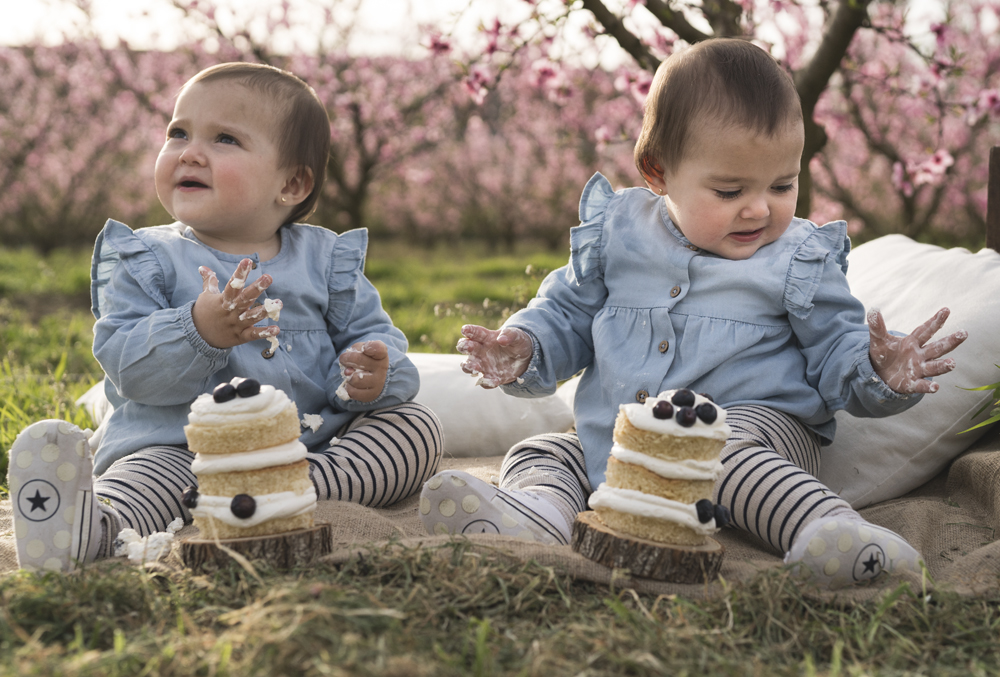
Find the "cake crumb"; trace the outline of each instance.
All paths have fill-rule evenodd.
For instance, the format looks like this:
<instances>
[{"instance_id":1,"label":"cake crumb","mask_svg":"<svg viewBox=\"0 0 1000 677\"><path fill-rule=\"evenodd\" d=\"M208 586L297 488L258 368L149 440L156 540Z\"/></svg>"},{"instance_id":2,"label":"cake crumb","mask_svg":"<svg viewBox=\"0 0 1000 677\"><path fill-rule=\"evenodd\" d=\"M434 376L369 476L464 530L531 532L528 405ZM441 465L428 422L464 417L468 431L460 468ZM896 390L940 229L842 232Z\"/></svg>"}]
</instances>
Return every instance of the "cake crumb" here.
<instances>
[{"instance_id":1,"label":"cake crumb","mask_svg":"<svg viewBox=\"0 0 1000 677\"><path fill-rule=\"evenodd\" d=\"M144 562L165 559L170 553L174 539L174 534L183 527L183 519L179 517L168 524L166 532L155 532L145 537L140 537L134 529L128 528L121 530L115 542L114 557L127 556L131 563L140 564Z\"/></svg>"},{"instance_id":2,"label":"cake crumb","mask_svg":"<svg viewBox=\"0 0 1000 677\"><path fill-rule=\"evenodd\" d=\"M301 423L302 427L306 427L310 428L312 432L316 432L322 425L324 421L321 415L317 414L304 414L303 418L300 423Z\"/></svg>"}]
</instances>

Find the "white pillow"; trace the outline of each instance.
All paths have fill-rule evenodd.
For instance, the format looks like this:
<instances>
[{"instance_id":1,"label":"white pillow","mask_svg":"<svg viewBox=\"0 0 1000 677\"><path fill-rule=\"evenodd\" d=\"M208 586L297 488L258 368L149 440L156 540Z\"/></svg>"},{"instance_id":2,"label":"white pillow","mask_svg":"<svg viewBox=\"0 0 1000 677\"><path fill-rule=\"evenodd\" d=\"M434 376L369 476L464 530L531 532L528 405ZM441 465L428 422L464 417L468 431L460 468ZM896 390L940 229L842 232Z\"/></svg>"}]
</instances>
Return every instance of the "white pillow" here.
<instances>
[{"instance_id":1,"label":"white pillow","mask_svg":"<svg viewBox=\"0 0 1000 677\"><path fill-rule=\"evenodd\" d=\"M462 355L419 353L407 354L419 370L421 385L415 400L433 410L441 421L444 430L446 454L455 457L469 457L503 455L516 443L530 436L550 432L565 432L573 426L572 406L557 395L531 399L508 396L499 389L486 390L476 385L477 379L463 372L459 366L466 358Z\"/></svg>"},{"instance_id":2,"label":"white pillow","mask_svg":"<svg viewBox=\"0 0 1000 677\"><path fill-rule=\"evenodd\" d=\"M501 456L516 443L530 436L550 432L565 432L573 426L572 400L568 404L557 395L531 399L508 396L498 389L487 390L475 385L477 379L463 372L459 366L466 358L461 355L418 353L407 353L419 371L421 384L415 400L432 409L440 419L444 432L446 454L454 457ZM101 423L110 415L111 409L104 392L102 380L77 400L77 405L85 407L95 422ZM90 443L96 447L104 428L99 426Z\"/></svg>"},{"instance_id":3,"label":"white pillow","mask_svg":"<svg viewBox=\"0 0 1000 677\"><path fill-rule=\"evenodd\" d=\"M925 395L920 403L900 415L879 419L859 419L840 411L837 416L838 426L834 444L823 449L819 479L857 508L899 497L929 480L984 433L989 427L963 434L957 434L989 416L989 408L973 422L971 415L990 399L992 391L967 392L959 387L976 387L1000 380L1000 371L993 364L1000 362L1000 254L986 248L975 254L960 248L948 249L917 243L902 235L888 235L859 246L850 253L848 278L852 291L868 308L880 308L888 327L907 334L942 307L949 307L952 314L935 339L961 329L967 330L970 338L951 354L958 364L954 372L934 378L942 386L937 393Z\"/></svg>"}]
</instances>

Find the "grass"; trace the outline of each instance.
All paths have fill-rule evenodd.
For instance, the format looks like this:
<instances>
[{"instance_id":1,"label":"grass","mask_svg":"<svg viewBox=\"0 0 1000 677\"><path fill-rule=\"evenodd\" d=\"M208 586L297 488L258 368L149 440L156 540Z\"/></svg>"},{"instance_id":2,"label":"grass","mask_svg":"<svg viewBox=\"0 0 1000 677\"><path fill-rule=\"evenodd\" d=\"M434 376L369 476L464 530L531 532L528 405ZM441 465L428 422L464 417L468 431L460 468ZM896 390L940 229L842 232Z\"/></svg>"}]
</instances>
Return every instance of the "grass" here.
<instances>
[{"instance_id":1,"label":"grass","mask_svg":"<svg viewBox=\"0 0 1000 677\"><path fill-rule=\"evenodd\" d=\"M431 551L387 546L360 560L283 573L258 566L259 580L234 567L207 576L161 567L147 570L116 562L99 563L73 575L14 573L0 576L0 675L545 675L961 675L990 675L1000 673L1000 599L972 599L899 587L880 600L847 606L815 601L781 570L767 570L750 580L729 586L721 597L703 602L671 596L653 597L576 581L534 562L518 563L473 552L459 542ZM87 294L88 254L61 253L43 260L24 252L0 252L0 403L0 442L6 450L19 430L34 419L56 416L90 425L73 400L101 376L89 350L91 339ZM563 257L530 251L504 257L452 250L417 252L375 243L367 268L395 322L406 331L414 350L451 351L463 321L494 325L532 296L543 271L561 264Z\"/></svg>"},{"instance_id":2,"label":"grass","mask_svg":"<svg viewBox=\"0 0 1000 677\"><path fill-rule=\"evenodd\" d=\"M719 599L697 602L673 596L649 597L572 580L536 563L513 563L475 554L458 542L433 550L385 547L362 559L283 574L258 567L261 583L236 567L205 576L161 568L146 570L116 563L93 567L73 576L16 573L0 580L0 671L10 674L115 675L674 675L990 675L1000 670L999 618L997 602L942 595L929 599L903 585L882 601L843 608L810 600L784 572L771 569L745 584L731 586Z\"/></svg>"}]
</instances>

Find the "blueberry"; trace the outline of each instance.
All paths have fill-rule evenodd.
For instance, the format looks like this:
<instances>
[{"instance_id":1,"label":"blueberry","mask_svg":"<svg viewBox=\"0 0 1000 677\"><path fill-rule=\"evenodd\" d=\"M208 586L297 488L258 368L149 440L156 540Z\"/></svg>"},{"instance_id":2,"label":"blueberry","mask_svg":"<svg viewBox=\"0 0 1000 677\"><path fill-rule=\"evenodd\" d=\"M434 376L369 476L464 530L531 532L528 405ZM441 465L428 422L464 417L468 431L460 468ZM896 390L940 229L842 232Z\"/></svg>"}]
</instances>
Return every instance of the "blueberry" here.
<instances>
[{"instance_id":1,"label":"blueberry","mask_svg":"<svg viewBox=\"0 0 1000 677\"><path fill-rule=\"evenodd\" d=\"M706 393L699 393L700 396L714 403L714 399L710 394Z\"/></svg>"},{"instance_id":2,"label":"blueberry","mask_svg":"<svg viewBox=\"0 0 1000 677\"><path fill-rule=\"evenodd\" d=\"M252 397L256 395L260 392L260 383L254 379L247 378L241 381L235 388L236 395L242 398Z\"/></svg>"},{"instance_id":3,"label":"blueberry","mask_svg":"<svg viewBox=\"0 0 1000 677\"><path fill-rule=\"evenodd\" d=\"M714 404L707 402L696 407L697 417L706 424L711 424L716 421L718 414L717 410Z\"/></svg>"},{"instance_id":4,"label":"blueberry","mask_svg":"<svg viewBox=\"0 0 1000 677\"><path fill-rule=\"evenodd\" d=\"M231 383L224 383L218 385L213 391L213 398L216 403L221 403L229 401L236 397L236 389Z\"/></svg>"},{"instance_id":5,"label":"blueberry","mask_svg":"<svg viewBox=\"0 0 1000 677\"><path fill-rule=\"evenodd\" d=\"M677 423L683 427L689 427L693 426L697 419L697 415L694 409L689 406L682 406L677 410L676 419Z\"/></svg>"},{"instance_id":6,"label":"blueberry","mask_svg":"<svg viewBox=\"0 0 1000 677\"><path fill-rule=\"evenodd\" d=\"M183 491L181 497L181 501L183 505L190 509L196 508L198 503L199 493L196 487L192 486L188 486Z\"/></svg>"},{"instance_id":7,"label":"blueberry","mask_svg":"<svg viewBox=\"0 0 1000 677\"><path fill-rule=\"evenodd\" d=\"M704 524L710 521L714 515L714 510L712 501L709 499L702 499L697 501L695 505L699 522Z\"/></svg>"},{"instance_id":8,"label":"blueberry","mask_svg":"<svg viewBox=\"0 0 1000 677\"><path fill-rule=\"evenodd\" d=\"M680 389L675 392L671 398L672 403L680 407L692 407L695 403L695 395L693 391L686 389Z\"/></svg>"},{"instance_id":9,"label":"blueberry","mask_svg":"<svg viewBox=\"0 0 1000 677\"><path fill-rule=\"evenodd\" d=\"M256 502L254 498L246 494L239 494L233 497L231 504L231 512L237 517L243 519L248 519L255 513L256 507Z\"/></svg>"},{"instance_id":10,"label":"blueberry","mask_svg":"<svg viewBox=\"0 0 1000 677\"><path fill-rule=\"evenodd\" d=\"M654 406L652 412L654 417L658 419L669 419L673 417L674 410L671 404L665 400L661 400Z\"/></svg>"},{"instance_id":11,"label":"blueberry","mask_svg":"<svg viewBox=\"0 0 1000 677\"><path fill-rule=\"evenodd\" d=\"M728 508L721 504L716 504L714 510L714 515L717 527L721 529L727 526L731 523L731 516Z\"/></svg>"}]
</instances>

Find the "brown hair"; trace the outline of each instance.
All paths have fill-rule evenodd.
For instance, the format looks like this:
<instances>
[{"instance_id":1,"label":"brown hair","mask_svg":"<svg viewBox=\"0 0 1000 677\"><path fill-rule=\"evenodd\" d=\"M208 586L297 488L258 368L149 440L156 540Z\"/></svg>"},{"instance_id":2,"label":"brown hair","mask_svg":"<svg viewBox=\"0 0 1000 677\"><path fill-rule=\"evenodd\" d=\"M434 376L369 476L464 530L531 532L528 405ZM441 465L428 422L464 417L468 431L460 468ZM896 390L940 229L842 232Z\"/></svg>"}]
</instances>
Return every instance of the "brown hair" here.
<instances>
[{"instance_id":1,"label":"brown hair","mask_svg":"<svg viewBox=\"0 0 1000 677\"><path fill-rule=\"evenodd\" d=\"M675 172L683 158L690 131L695 122L709 119L720 124L741 126L757 133L772 135L787 124L802 120L801 104L790 75L764 50L743 39L719 38L704 41L671 56L658 67L645 103L642 129L634 150L634 160L641 174L660 177L664 171Z\"/></svg>"},{"instance_id":2,"label":"brown hair","mask_svg":"<svg viewBox=\"0 0 1000 677\"><path fill-rule=\"evenodd\" d=\"M277 143L280 161L283 167L305 166L311 169L314 183L312 190L305 200L296 206L283 225L305 219L314 211L325 182L326 170L330 149L330 121L325 108L311 87L292 73L264 64L238 62L216 64L199 72L184 85L182 91L194 84L226 80L233 81L269 98L278 113L284 113L284 119L279 118Z\"/></svg>"}]
</instances>

